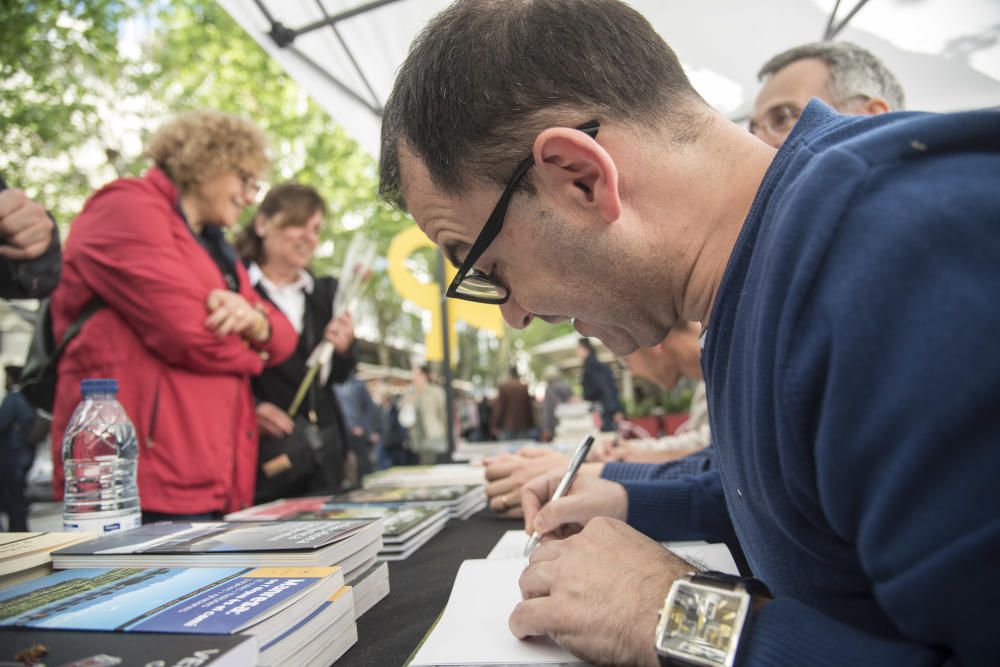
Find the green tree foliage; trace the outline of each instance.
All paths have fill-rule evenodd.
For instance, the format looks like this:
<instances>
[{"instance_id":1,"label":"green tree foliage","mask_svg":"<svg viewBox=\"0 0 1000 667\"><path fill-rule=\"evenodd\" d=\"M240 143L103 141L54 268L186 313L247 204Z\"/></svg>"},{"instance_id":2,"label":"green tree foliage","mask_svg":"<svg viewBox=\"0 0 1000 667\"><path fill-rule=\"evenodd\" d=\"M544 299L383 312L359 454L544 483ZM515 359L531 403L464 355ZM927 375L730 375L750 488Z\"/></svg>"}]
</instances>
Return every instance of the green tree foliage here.
<instances>
[{"instance_id":1,"label":"green tree foliage","mask_svg":"<svg viewBox=\"0 0 1000 667\"><path fill-rule=\"evenodd\" d=\"M73 204L62 205L64 201L78 203L91 188L87 175L74 168L68 154L88 139L100 135L102 123L98 107L109 89L121 83L121 73L127 69L127 60L119 54L119 26L143 7L143 0L90 0L83 2L68 0L1 0L0 5L0 170L11 185L21 187L40 199L64 221L73 213ZM54 163L56 167L45 169L45 163Z\"/></svg>"},{"instance_id":2,"label":"green tree foliage","mask_svg":"<svg viewBox=\"0 0 1000 667\"><path fill-rule=\"evenodd\" d=\"M209 107L242 114L256 121L270 138L273 160L271 183L294 180L315 186L329 204L328 223L314 267L319 275L335 273L353 233L364 232L376 242L383 257L393 236L413 222L409 217L378 202L376 164L213 0L90 0L86 3L67 0L0 0L0 172L53 210L65 228L89 192L115 176L138 175L147 167L140 148L149 132L178 111ZM538 322L522 332L509 331L502 341L467 327L459 327L460 354L453 362L458 377L492 383L531 346L569 331L568 324L557 328ZM409 313L389 282L384 261L378 267L360 318L375 324L379 358L384 364L391 358L385 340L404 347L423 341L419 317ZM430 276L436 273L432 252L414 258ZM120 122L127 114L134 140L126 143ZM90 157L81 160L77 155L86 143ZM545 361L531 361L538 376Z\"/></svg>"}]
</instances>

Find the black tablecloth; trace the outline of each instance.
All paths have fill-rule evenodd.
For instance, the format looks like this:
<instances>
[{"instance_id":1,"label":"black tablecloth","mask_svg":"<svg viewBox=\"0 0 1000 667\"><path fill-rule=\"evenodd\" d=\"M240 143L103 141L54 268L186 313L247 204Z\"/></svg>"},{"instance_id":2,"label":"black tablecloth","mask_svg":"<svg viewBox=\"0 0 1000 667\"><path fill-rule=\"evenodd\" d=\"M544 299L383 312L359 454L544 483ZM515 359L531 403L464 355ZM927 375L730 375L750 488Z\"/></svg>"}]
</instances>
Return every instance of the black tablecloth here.
<instances>
[{"instance_id":1,"label":"black tablecloth","mask_svg":"<svg viewBox=\"0 0 1000 667\"><path fill-rule=\"evenodd\" d=\"M394 667L403 665L446 604L459 566L466 559L484 558L505 531L523 528L522 521L498 519L487 509L467 520L450 520L445 528L406 560L389 563L390 594L358 620L358 642L336 663L337 667Z\"/></svg>"}]
</instances>

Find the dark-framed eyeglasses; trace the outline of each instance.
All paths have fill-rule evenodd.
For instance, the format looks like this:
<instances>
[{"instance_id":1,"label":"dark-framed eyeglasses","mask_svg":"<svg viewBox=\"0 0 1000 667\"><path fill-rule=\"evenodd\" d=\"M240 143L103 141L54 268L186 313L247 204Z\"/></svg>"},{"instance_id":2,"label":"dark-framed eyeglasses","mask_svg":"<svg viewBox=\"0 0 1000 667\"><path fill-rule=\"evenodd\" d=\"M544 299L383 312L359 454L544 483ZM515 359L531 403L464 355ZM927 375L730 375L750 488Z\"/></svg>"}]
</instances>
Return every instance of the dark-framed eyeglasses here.
<instances>
[{"instance_id":1,"label":"dark-framed eyeglasses","mask_svg":"<svg viewBox=\"0 0 1000 667\"><path fill-rule=\"evenodd\" d=\"M447 297L480 303L500 305L507 302L510 297L510 291L492 272L485 273L475 268L475 264L501 231L509 204L520 182L534 163L533 154L529 156L518 164L493 210L447 290ZM593 138L597 136L600 126L599 121L593 120L575 128Z\"/></svg>"}]
</instances>

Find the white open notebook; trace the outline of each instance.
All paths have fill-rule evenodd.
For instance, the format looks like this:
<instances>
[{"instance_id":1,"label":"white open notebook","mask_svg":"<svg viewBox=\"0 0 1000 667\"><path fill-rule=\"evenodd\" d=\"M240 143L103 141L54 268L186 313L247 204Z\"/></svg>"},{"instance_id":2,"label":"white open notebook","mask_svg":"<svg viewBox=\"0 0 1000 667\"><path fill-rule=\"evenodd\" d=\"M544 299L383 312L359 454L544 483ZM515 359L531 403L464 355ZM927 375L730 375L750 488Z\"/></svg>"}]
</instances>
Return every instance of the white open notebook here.
<instances>
[{"instance_id":1,"label":"white open notebook","mask_svg":"<svg viewBox=\"0 0 1000 667\"><path fill-rule=\"evenodd\" d=\"M709 543L701 541L691 541L689 542L664 542L664 546L680 557L690 562L703 570L713 570L738 575L738 570L730 552L724 543ZM528 540L528 535L522 530L512 530L505 533L487 556L488 559L500 559L523 558L523 551Z\"/></svg>"},{"instance_id":2,"label":"white open notebook","mask_svg":"<svg viewBox=\"0 0 1000 667\"><path fill-rule=\"evenodd\" d=\"M504 534L485 560L466 560L459 569L446 609L410 663L411 667L470 665L586 665L546 637L521 641L512 635L508 626L509 615L521 599L518 580L528 561L522 554L529 537L523 530L513 530ZM738 574L736 566L726 545L701 542L674 542L663 544L678 555L704 568Z\"/></svg>"},{"instance_id":3,"label":"white open notebook","mask_svg":"<svg viewBox=\"0 0 1000 667\"><path fill-rule=\"evenodd\" d=\"M507 559L467 560L461 565L445 610L412 661L410 667L469 665L578 665L585 664L547 638L538 638L522 641L512 635L508 626L508 617L521 598L518 580L528 560L522 557Z\"/></svg>"}]
</instances>

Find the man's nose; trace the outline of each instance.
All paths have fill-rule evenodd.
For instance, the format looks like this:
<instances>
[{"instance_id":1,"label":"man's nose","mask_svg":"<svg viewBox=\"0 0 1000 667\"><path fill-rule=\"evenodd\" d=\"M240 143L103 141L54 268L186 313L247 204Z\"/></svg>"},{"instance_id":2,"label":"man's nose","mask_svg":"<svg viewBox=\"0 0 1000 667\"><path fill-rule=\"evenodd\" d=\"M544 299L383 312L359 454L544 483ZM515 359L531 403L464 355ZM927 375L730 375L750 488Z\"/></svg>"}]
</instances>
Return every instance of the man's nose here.
<instances>
[{"instance_id":1,"label":"man's nose","mask_svg":"<svg viewBox=\"0 0 1000 667\"><path fill-rule=\"evenodd\" d=\"M525 329L531 322L533 317L530 312L520 306L512 296L506 303L500 305L501 310L504 318L508 324L516 329Z\"/></svg>"}]
</instances>

